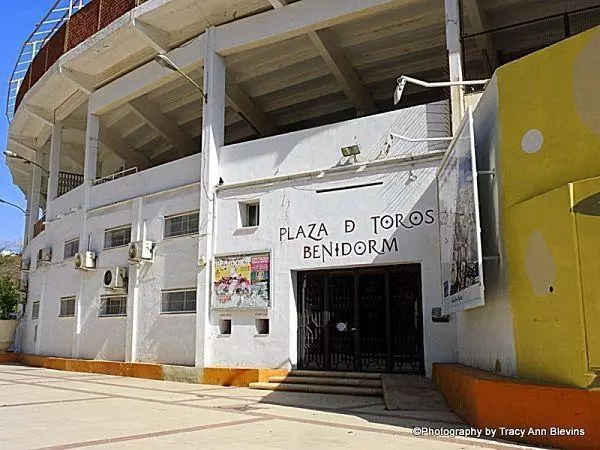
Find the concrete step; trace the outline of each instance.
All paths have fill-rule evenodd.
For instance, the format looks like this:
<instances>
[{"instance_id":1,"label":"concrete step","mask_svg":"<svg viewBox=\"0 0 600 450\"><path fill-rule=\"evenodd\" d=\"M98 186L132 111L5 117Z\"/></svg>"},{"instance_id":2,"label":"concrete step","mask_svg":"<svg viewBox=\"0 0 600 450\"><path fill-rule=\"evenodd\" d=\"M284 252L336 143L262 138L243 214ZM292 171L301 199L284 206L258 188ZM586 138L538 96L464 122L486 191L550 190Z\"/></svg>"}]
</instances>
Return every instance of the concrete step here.
<instances>
[{"instance_id":1,"label":"concrete step","mask_svg":"<svg viewBox=\"0 0 600 450\"><path fill-rule=\"evenodd\" d=\"M288 376L297 377L316 377L320 378L324 377L341 378L364 379L381 379L381 373L352 372L323 371L303 370L291 370Z\"/></svg>"},{"instance_id":2,"label":"concrete step","mask_svg":"<svg viewBox=\"0 0 600 450\"><path fill-rule=\"evenodd\" d=\"M252 389L256 389L278 391L331 394L363 396L371 396L382 397L382 389L374 387L362 387L340 386L325 385L303 384L260 382L253 382L248 386Z\"/></svg>"},{"instance_id":3,"label":"concrete step","mask_svg":"<svg viewBox=\"0 0 600 450\"><path fill-rule=\"evenodd\" d=\"M301 384L324 385L346 386L353 387L370 387L381 388L382 384L381 379L347 378L329 377L289 376L273 376L269 378L269 383Z\"/></svg>"}]
</instances>

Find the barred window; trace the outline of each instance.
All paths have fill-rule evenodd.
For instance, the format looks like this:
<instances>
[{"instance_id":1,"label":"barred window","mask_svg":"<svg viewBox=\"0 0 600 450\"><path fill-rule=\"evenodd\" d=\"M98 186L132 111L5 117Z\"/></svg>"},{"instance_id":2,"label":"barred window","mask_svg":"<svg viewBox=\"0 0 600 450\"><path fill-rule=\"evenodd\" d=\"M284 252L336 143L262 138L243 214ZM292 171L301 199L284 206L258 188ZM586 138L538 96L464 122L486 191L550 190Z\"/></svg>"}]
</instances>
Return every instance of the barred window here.
<instances>
[{"instance_id":1,"label":"barred window","mask_svg":"<svg viewBox=\"0 0 600 450\"><path fill-rule=\"evenodd\" d=\"M105 230L104 243L104 249L108 249L128 245L131 241L131 226L127 226L108 230Z\"/></svg>"},{"instance_id":2,"label":"barred window","mask_svg":"<svg viewBox=\"0 0 600 450\"><path fill-rule=\"evenodd\" d=\"M68 259L74 257L77 252L79 252L79 238L68 241L66 241L64 245L64 252L63 259Z\"/></svg>"},{"instance_id":3,"label":"barred window","mask_svg":"<svg viewBox=\"0 0 600 450\"><path fill-rule=\"evenodd\" d=\"M66 298L61 298L60 309L59 317L73 317L75 314L75 305L76 297L64 297Z\"/></svg>"},{"instance_id":4,"label":"barred window","mask_svg":"<svg viewBox=\"0 0 600 450\"><path fill-rule=\"evenodd\" d=\"M100 309L99 316L125 316L127 313L127 296L101 296Z\"/></svg>"},{"instance_id":5,"label":"barred window","mask_svg":"<svg viewBox=\"0 0 600 450\"><path fill-rule=\"evenodd\" d=\"M38 319L39 318L40 302L38 301L32 303L32 314L31 316L32 320Z\"/></svg>"},{"instance_id":6,"label":"barred window","mask_svg":"<svg viewBox=\"0 0 600 450\"><path fill-rule=\"evenodd\" d=\"M196 312L196 289L191 290L182 290L164 291L162 292L161 313L186 312Z\"/></svg>"},{"instance_id":7,"label":"barred window","mask_svg":"<svg viewBox=\"0 0 600 450\"><path fill-rule=\"evenodd\" d=\"M165 217L164 238L194 234L198 233L199 223L199 216L197 211L192 213L188 213L181 215Z\"/></svg>"}]
</instances>

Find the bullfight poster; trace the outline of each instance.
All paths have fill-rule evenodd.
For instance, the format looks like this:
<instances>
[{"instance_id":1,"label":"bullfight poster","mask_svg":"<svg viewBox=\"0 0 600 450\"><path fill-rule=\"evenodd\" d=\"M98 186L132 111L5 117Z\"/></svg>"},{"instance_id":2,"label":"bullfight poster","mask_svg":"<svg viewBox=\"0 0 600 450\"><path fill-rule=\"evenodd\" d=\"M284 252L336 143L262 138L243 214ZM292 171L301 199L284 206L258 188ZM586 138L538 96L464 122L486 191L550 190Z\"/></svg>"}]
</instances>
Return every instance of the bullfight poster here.
<instances>
[{"instance_id":1,"label":"bullfight poster","mask_svg":"<svg viewBox=\"0 0 600 450\"><path fill-rule=\"evenodd\" d=\"M260 254L225 256L216 257L214 265L213 302L213 309L262 309L270 307L270 253L261 253Z\"/></svg>"},{"instance_id":2,"label":"bullfight poster","mask_svg":"<svg viewBox=\"0 0 600 450\"><path fill-rule=\"evenodd\" d=\"M450 145L445 158L438 170L437 178L441 260L443 301L442 305L443 313L447 314L484 305L482 254L480 231L479 207L472 110L468 110L455 137Z\"/></svg>"}]
</instances>

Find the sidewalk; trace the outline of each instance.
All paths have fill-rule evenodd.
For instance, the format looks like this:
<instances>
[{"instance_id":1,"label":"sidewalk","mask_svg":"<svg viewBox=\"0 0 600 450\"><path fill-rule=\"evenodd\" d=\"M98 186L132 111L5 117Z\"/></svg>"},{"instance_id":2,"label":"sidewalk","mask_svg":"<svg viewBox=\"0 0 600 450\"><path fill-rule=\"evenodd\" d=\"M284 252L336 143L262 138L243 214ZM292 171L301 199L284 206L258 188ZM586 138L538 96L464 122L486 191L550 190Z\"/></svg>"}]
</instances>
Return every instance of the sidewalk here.
<instances>
[{"instance_id":1,"label":"sidewalk","mask_svg":"<svg viewBox=\"0 0 600 450\"><path fill-rule=\"evenodd\" d=\"M59 449L94 447L111 448L151 448L256 449L402 449L497 449L522 448L514 445L471 438L414 437L412 427L465 427L460 420L449 411L386 411L382 399L377 398L261 391L242 388L190 384L60 371L9 364L0 365L0 447L10 449L52 448Z\"/></svg>"}]
</instances>

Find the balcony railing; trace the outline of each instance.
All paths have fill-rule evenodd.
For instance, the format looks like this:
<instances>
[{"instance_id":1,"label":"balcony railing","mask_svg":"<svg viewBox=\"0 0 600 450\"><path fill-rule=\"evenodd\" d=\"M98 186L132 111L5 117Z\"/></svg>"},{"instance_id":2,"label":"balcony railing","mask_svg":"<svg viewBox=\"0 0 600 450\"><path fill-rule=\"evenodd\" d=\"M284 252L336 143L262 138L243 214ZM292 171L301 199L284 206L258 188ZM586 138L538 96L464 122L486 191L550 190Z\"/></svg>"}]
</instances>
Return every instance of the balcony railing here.
<instances>
[{"instance_id":1,"label":"balcony railing","mask_svg":"<svg viewBox=\"0 0 600 450\"><path fill-rule=\"evenodd\" d=\"M34 238L44 231L45 229L45 216L44 216L34 224L33 237Z\"/></svg>"},{"instance_id":2,"label":"balcony railing","mask_svg":"<svg viewBox=\"0 0 600 450\"><path fill-rule=\"evenodd\" d=\"M600 4L573 11L562 13L514 24L499 28L462 36L464 67L464 73L465 79L477 79L488 78L497 67L515 60L596 26L600 24Z\"/></svg>"},{"instance_id":3,"label":"balcony railing","mask_svg":"<svg viewBox=\"0 0 600 450\"><path fill-rule=\"evenodd\" d=\"M84 178L83 174L77 174L65 172L59 172L58 183L58 189L57 196L59 197L74 189L83 184Z\"/></svg>"}]
</instances>

